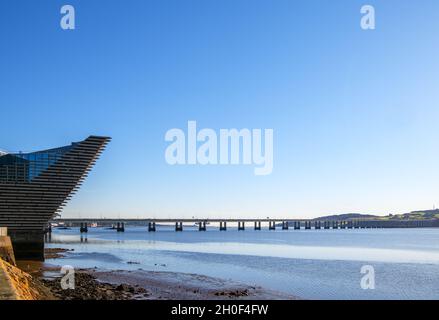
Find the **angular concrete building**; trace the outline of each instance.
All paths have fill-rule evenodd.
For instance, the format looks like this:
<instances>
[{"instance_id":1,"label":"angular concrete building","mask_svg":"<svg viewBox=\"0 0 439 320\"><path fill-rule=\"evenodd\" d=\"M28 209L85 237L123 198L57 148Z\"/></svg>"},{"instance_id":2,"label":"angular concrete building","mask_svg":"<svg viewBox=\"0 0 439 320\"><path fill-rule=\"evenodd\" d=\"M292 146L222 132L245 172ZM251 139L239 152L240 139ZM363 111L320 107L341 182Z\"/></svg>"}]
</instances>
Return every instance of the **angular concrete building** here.
<instances>
[{"instance_id":1,"label":"angular concrete building","mask_svg":"<svg viewBox=\"0 0 439 320\"><path fill-rule=\"evenodd\" d=\"M14 153L0 152L0 227L7 227L12 240L15 255L17 260L44 260L44 232L50 220L59 214L70 198L76 192L109 141L108 137L91 136L85 140L64 147L29 153Z\"/></svg>"}]
</instances>

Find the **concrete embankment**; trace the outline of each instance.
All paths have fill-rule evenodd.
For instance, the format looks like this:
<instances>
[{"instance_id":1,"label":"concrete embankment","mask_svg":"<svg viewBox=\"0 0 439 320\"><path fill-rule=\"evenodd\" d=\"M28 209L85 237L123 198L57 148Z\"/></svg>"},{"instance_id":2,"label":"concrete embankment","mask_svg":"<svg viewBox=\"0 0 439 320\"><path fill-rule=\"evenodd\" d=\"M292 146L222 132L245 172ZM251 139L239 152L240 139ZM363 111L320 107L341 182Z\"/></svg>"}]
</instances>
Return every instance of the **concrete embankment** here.
<instances>
[{"instance_id":1,"label":"concrete embankment","mask_svg":"<svg viewBox=\"0 0 439 320\"><path fill-rule=\"evenodd\" d=\"M37 282L28 274L24 272L0 258L0 300L37 300L44 299L49 293L47 289Z\"/></svg>"},{"instance_id":2,"label":"concrete embankment","mask_svg":"<svg viewBox=\"0 0 439 320\"><path fill-rule=\"evenodd\" d=\"M9 263L16 266L15 259L13 248L10 237L7 234L7 228L0 228L0 258Z\"/></svg>"},{"instance_id":3,"label":"concrete embankment","mask_svg":"<svg viewBox=\"0 0 439 320\"><path fill-rule=\"evenodd\" d=\"M8 237L6 228L0 228L0 300L34 300L47 299L51 297L51 295L47 288L42 285L30 275L28 273L24 272L15 266L15 259L10 238Z\"/></svg>"}]
</instances>

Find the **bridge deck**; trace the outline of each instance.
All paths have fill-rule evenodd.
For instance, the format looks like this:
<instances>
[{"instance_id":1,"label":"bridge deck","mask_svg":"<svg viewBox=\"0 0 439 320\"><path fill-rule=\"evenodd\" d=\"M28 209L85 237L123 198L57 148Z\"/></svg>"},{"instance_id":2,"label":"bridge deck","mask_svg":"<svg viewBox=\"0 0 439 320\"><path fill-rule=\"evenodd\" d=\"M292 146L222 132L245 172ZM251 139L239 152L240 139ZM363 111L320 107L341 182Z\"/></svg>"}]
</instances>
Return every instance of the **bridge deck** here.
<instances>
[{"instance_id":1,"label":"bridge deck","mask_svg":"<svg viewBox=\"0 0 439 320\"><path fill-rule=\"evenodd\" d=\"M156 218L134 219L109 219L77 218L72 219L54 219L53 222L76 223L98 223L102 222L107 223L115 223L120 222L131 223L135 222L140 223L144 222L145 223L151 222L162 223L173 223L180 222L187 223L208 222L264 222L299 221L314 221L309 219L280 218L255 218L251 219L247 218L217 218L181 218L177 219L173 218L168 219L164 218Z\"/></svg>"},{"instance_id":2,"label":"bridge deck","mask_svg":"<svg viewBox=\"0 0 439 320\"><path fill-rule=\"evenodd\" d=\"M221 226L225 227L226 223L236 223L243 230L245 223L254 223L260 227L261 223L267 223L271 229L274 229L276 223L282 223L282 227L286 229L293 227L299 228L303 226L307 229L315 228L318 229L340 228L344 229L361 228L414 228L439 227L439 219L427 220L372 220L366 219L344 220L323 220L307 219L285 218L192 218L156 218L134 219L102 219L86 218L64 219L59 218L52 221L72 226L78 226L85 227L90 224L97 224L102 226L109 225L139 225L160 224L176 224L180 230L183 223L192 224L203 224L203 226L210 223L217 223Z\"/></svg>"}]
</instances>

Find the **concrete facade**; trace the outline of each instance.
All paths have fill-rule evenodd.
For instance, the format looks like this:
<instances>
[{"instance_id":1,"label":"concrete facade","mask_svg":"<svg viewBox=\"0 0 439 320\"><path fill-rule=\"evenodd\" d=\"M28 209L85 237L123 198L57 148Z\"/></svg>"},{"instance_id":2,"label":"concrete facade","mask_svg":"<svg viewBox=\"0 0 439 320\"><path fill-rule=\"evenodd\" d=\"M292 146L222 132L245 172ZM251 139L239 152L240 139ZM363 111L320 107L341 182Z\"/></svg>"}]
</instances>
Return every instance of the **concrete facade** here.
<instances>
[{"instance_id":1,"label":"concrete facade","mask_svg":"<svg viewBox=\"0 0 439 320\"><path fill-rule=\"evenodd\" d=\"M10 237L6 236L0 236L0 259L2 259L7 262L13 265L15 265L16 264L15 257L12 244Z\"/></svg>"},{"instance_id":2,"label":"concrete facade","mask_svg":"<svg viewBox=\"0 0 439 320\"><path fill-rule=\"evenodd\" d=\"M14 230L9 232L10 238L12 239L13 251L17 260L25 260L44 261L44 230L28 230L22 231L18 230Z\"/></svg>"}]
</instances>

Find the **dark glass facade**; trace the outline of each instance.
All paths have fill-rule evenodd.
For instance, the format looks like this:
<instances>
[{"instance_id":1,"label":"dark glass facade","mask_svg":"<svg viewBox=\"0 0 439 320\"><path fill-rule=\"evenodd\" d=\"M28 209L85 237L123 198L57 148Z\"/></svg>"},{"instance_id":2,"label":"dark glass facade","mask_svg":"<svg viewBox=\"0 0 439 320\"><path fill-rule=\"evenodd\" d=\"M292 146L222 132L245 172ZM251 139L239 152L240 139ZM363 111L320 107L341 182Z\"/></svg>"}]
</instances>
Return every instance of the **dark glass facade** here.
<instances>
[{"instance_id":1,"label":"dark glass facade","mask_svg":"<svg viewBox=\"0 0 439 320\"><path fill-rule=\"evenodd\" d=\"M30 153L7 154L0 156L0 183L23 183L30 182L39 175L57 162L67 152L75 145L48 150Z\"/></svg>"}]
</instances>

